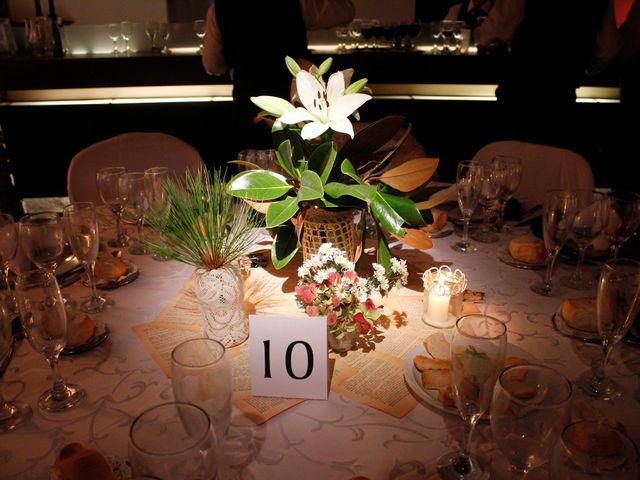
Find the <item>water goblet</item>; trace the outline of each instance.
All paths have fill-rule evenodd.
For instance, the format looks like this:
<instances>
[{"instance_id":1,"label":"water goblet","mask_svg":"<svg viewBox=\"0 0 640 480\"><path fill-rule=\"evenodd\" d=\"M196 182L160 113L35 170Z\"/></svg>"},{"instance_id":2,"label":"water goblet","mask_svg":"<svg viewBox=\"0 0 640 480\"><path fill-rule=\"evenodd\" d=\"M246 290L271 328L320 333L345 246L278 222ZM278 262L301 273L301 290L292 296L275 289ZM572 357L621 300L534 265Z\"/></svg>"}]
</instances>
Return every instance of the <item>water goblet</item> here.
<instances>
[{"instance_id":1,"label":"water goblet","mask_svg":"<svg viewBox=\"0 0 640 480\"><path fill-rule=\"evenodd\" d=\"M481 180L481 164L470 161L460 161L457 167L456 186L458 202L463 218L463 233L460 241L450 246L456 252L467 253L475 251L476 247L470 244L468 235L470 219L478 203L480 194Z\"/></svg>"},{"instance_id":2,"label":"water goblet","mask_svg":"<svg viewBox=\"0 0 640 480\"><path fill-rule=\"evenodd\" d=\"M544 279L531 285L531 290L541 295L548 296L553 296L558 294L559 290L552 282L553 271L558 253L564 244L571 230L576 211L577 200L577 196L574 192L566 190L550 190L545 196L543 211L543 236L548 258L546 271Z\"/></svg>"},{"instance_id":3,"label":"water goblet","mask_svg":"<svg viewBox=\"0 0 640 480\"><path fill-rule=\"evenodd\" d=\"M152 167L145 170L145 176L147 184L147 190L149 197L149 213L155 217L159 221L164 223L169 213L169 205L166 188L166 183L169 177L169 171L168 167L161 167ZM160 261L165 261L170 258L156 253L152 253L152 259ZM164 245L164 238L161 236L160 242Z\"/></svg>"},{"instance_id":4,"label":"water goblet","mask_svg":"<svg viewBox=\"0 0 640 480\"><path fill-rule=\"evenodd\" d=\"M65 383L59 371L58 360L60 353L66 345L67 335L67 321L66 312L58 284L55 277L41 270L33 270L19 273L16 280L16 292L20 313L21 324L29 343L36 352L44 355L51 368L53 379L53 388L46 391L39 398L38 405L41 410L48 412L58 412L80 404L86 397L86 391L77 385Z\"/></svg>"},{"instance_id":5,"label":"water goblet","mask_svg":"<svg viewBox=\"0 0 640 480\"><path fill-rule=\"evenodd\" d=\"M225 347L218 341L207 338L195 338L181 343L174 348L171 354L172 387L176 401L191 403L197 405L207 412L213 424L217 440L221 444L228 431L231 416L232 378L231 369L225 353Z\"/></svg>"},{"instance_id":6,"label":"water goblet","mask_svg":"<svg viewBox=\"0 0 640 480\"><path fill-rule=\"evenodd\" d=\"M147 36L151 42L151 52L157 52L161 49L155 44L159 36L159 25L157 21L153 20L148 20L145 25L145 32Z\"/></svg>"},{"instance_id":7,"label":"water goblet","mask_svg":"<svg viewBox=\"0 0 640 480\"><path fill-rule=\"evenodd\" d=\"M603 265L601 274L599 279L596 303L596 315L599 334L602 338L603 354L600 361L592 371L586 371L578 377L577 384L590 396L603 400L608 400L618 397L621 393L617 385L611 379L606 377L605 371L608 360L614 347L626 333L636 317L640 308L640 261L624 258L615 258L608 261Z\"/></svg>"},{"instance_id":8,"label":"water goblet","mask_svg":"<svg viewBox=\"0 0 640 480\"><path fill-rule=\"evenodd\" d=\"M213 479L217 477L219 462L216 440L208 414L199 407L189 403L171 402L154 406L141 413L132 423L129 433L128 455L133 475L153 476L164 480Z\"/></svg>"},{"instance_id":9,"label":"water goblet","mask_svg":"<svg viewBox=\"0 0 640 480\"><path fill-rule=\"evenodd\" d=\"M522 162L520 158L506 155L499 155L494 157L493 161L503 163L507 166L503 176L503 184L498 199L498 215L495 224L496 231L504 233L509 231L509 227L504 224L504 220L507 203L513 196L519 187L522 175Z\"/></svg>"},{"instance_id":10,"label":"water goblet","mask_svg":"<svg viewBox=\"0 0 640 480\"><path fill-rule=\"evenodd\" d=\"M640 195L634 192L615 190L608 193L610 200L611 213L610 214L610 222L607 228L609 235L611 255L613 258L617 257L621 247L636 231L640 223Z\"/></svg>"},{"instance_id":11,"label":"water goblet","mask_svg":"<svg viewBox=\"0 0 640 480\"><path fill-rule=\"evenodd\" d=\"M9 276L10 267L9 263L16 255L18 244L18 236L16 226L13 218L10 214L0 213L0 267L2 270L2 286L5 291L4 303L7 310L7 315L12 319L17 313L17 305L13 294L10 287Z\"/></svg>"},{"instance_id":12,"label":"water goblet","mask_svg":"<svg viewBox=\"0 0 640 480\"><path fill-rule=\"evenodd\" d=\"M564 285L570 288L581 290L591 289L595 283L583 274L583 266L586 250L593 241L605 228L608 224L608 220L610 208L607 195L593 190L576 190L577 200L577 212L574 219L570 235L570 239L574 239L578 252L578 257L576 267L572 275L559 278Z\"/></svg>"},{"instance_id":13,"label":"water goblet","mask_svg":"<svg viewBox=\"0 0 640 480\"><path fill-rule=\"evenodd\" d=\"M98 170L96 174L96 182L99 194L103 202L109 206L116 219L116 238L108 241L109 246L115 248L123 248L128 246L129 241L127 236L122 227L122 217L125 197L121 190L119 181L120 177L126 173L126 167L118 166L116 167L108 167Z\"/></svg>"},{"instance_id":14,"label":"water goblet","mask_svg":"<svg viewBox=\"0 0 640 480\"><path fill-rule=\"evenodd\" d=\"M127 217L135 221L137 228L138 236L137 241L127 250L134 255L146 255L148 252L144 245L144 217L149 207L149 201L147 189L147 184L144 172L131 172L123 174L119 178L119 189L124 195L124 210Z\"/></svg>"},{"instance_id":15,"label":"water goblet","mask_svg":"<svg viewBox=\"0 0 640 480\"><path fill-rule=\"evenodd\" d=\"M198 19L193 22L194 31L199 41L199 53L202 54L203 50L203 40L205 36L206 32L206 23L204 19Z\"/></svg>"},{"instance_id":16,"label":"water goblet","mask_svg":"<svg viewBox=\"0 0 640 480\"><path fill-rule=\"evenodd\" d=\"M530 470L546 464L569 418L572 390L571 382L563 375L548 366L530 364L507 367L499 376L494 388L491 406L491 428L493 437L501 452L507 457L513 474L523 478Z\"/></svg>"},{"instance_id":17,"label":"water goblet","mask_svg":"<svg viewBox=\"0 0 640 480\"><path fill-rule=\"evenodd\" d=\"M8 316L5 308L0 303L0 432L12 430L26 420L30 418L32 411L29 405L23 402L17 401L5 401L2 395L2 378L10 360L12 353L14 339L12 334L11 321L12 317Z\"/></svg>"},{"instance_id":18,"label":"water goblet","mask_svg":"<svg viewBox=\"0 0 640 480\"><path fill-rule=\"evenodd\" d=\"M62 254L66 243L63 229L60 217L57 212L41 212L26 215L19 220L19 243L27 258L40 269L45 271L54 278L56 269L58 265L59 259Z\"/></svg>"},{"instance_id":19,"label":"water goblet","mask_svg":"<svg viewBox=\"0 0 640 480\"><path fill-rule=\"evenodd\" d=\"M161 22L159 25L159 33L160 37L163 41L162 53L166 55L169 54L168 41L171 32L170 23L165 22Z\"/></svg>"},{"instance_id":20,"label":"water goblet","mask_svg":"<svg viewBox=\"0 0 640 480\"><path fill-rule=\"evenodd\" d=\"M99 238L97 218L95 208L92 202L77 202L66 206L63 210L63 225L73 253L79 261L83 264L89 280L91 289L91 296L79 305L80 310L89 313L97 313L114 304L112 300L98 294L96 289L95 264L98 253Z\"/></svg>"},{"instance_id":21,"label":"water goblet","mask_svg":"<svg viewBox=\"0 0 640 480\"><path fill-rule=\"evenodd\" d=\"M113 44L113 48L111 53L114 55L118 55L119 52L118 47L118 40L120 37L120 24L116 23L111 23L107 25L108 37L112 40Z\"/></svg>"},{"instance_id":22,"label":"water goblet","mask_svg":"<svg viewBox=\"0 0 640 480\"><path fill-rule=\"evenodd\" d=\"M451 452L444 455L438 460L438 471L442 479L482 479L486 472L484 462L470 454L470 440L477 421L488 411L495 382L504 366L507 342L507 332L505 324L496 318L480 314L463 315L457 320L451 346L450 370L452 387L456 405L463 419L466 433L460 451Z\"/></svg>"},{"instance_id":23,"label":"water goblet","mask_svg":"<svg viewBox=\"0 0 640 480\"><path fill-rule=\"evenodd\" d=\"M130 41L132 37L133 31L133 24L128 21L120 21L120 34L125 42L125 48L124 52L126 56L131 54Z\"/></svg>"},{"instance_id":24,"label":"water goblet","mask_svg":"<svg viewBox=\"0 0 640 480\"><path fill-rule=\"evenodd\" d=\"M475 240L484 243L489 243L498 242L499 236L490 230L490 220L492 209L497 201L503 185L504 181L503 179L506 171L506 164L498 161L481 165L480 192L478 202L482 208L483 214L483 221L480 230L471 237Z\"/></svg>"}]
</instances>

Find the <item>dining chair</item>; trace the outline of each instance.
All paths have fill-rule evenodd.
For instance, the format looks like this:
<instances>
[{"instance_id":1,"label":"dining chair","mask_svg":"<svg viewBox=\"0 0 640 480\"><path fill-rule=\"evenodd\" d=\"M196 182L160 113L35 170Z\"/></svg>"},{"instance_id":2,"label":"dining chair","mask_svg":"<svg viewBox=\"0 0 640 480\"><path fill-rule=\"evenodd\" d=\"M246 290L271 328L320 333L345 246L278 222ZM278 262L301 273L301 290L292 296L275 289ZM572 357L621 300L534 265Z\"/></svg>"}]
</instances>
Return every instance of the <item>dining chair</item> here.
<instances>
[{"instance_id":1,"label":"dining chair","mask_svg":"<svg viewBox=\"0 0 640 480\"><path fill-rule=\"evenodd\" d=\"M520 184L513 197L528 207L542 204L546 191L554 189L594 189L594 177L590 164L580 155L572 150L546 145L510 140L493 142L484 146L474 155L473 160L483 162L491 161L496 155L518 156L522 162L522 175Z\"/></svg>"},{"instance_id":2,"label":"dining chair","mask_svg":"<svg viewBox=\"0 0 640 480\"><path fill-rule=\"evenodd\" d=\"M166 166L174 176L182 176L186 170L195 170L205 166L201 156L195 148L179 138L168 134L155 132L131 132L115 136L88 146L76 154L71 160L67 173L67 191L71 202L91 201L97 204L102 204L96 185L96 173L100 168L115 166L124 166L129 171L143 171L149 167Z\"/></svg>"}]
</instances>

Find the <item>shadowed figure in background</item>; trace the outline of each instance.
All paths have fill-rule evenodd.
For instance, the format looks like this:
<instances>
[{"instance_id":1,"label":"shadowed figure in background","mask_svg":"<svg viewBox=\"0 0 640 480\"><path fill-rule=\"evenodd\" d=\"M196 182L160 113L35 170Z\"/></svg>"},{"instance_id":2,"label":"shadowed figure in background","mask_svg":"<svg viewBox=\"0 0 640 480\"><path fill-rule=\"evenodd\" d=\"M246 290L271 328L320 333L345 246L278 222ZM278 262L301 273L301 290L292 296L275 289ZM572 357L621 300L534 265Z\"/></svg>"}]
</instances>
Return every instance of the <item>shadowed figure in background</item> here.
<instances>
[{"instance_id":1,"label":"shadowed figure in background","mask_svg":"<svg viewBox=\"0 0 640 480\"><path fill-rule=\"evenodd\" d=\"M274 0L267 2L251 0L215 0L208 9L202 61L205 69L210 75L220 75L229 71L233 84L233 108L232 129L234 133L234 154L243 149L254 148L272 148L270 129L265 124L253 122L260 109L250 101L250 96L269 95L289 99L292 78L285 65L285 55L295 59L308 58L307 30L314 30L348 23L354 18L355 10L351 0Z\"/></svg>"}]
</instances>

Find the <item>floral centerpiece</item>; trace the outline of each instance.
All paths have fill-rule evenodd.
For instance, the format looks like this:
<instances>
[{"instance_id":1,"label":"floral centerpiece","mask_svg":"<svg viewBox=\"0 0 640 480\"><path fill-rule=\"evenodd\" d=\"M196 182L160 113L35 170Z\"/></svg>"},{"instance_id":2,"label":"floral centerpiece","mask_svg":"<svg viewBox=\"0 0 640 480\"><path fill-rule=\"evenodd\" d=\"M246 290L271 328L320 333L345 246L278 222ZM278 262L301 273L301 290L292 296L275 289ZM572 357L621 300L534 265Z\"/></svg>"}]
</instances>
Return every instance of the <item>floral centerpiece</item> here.
<instances>
[{"instance_id":1,"label":"floral centerpiece","mask_svg":"<svg viewBox=\"0 0 640 480\"><path fill-rule=\"evenodd\" d=\"M407 283L408 274L405 261L391 257L389 270L377 263L373 263L373 275L368 278L360 277L355 271L355 264L347 258L344 252L334 247L329 243L324 243L317 253L305 261L298 269L299 280L295 290L296 304L311 316L326 315L330 338L340 341L345 336L354 340L358 334L367 334L382 314L380 308L376 306L372 298L377 295L384 296L393 288Z\"/></svg>"},{"instance_id":2,"label":"floral centerpiece","mask_svg":"<svg viewBox=\"0 0 640 480\"><path fill-rule=\"evenodd\" d=\"M385 232L419 249L429 249L433 244L423 228L434 222L430 209L437 203L416 204L409 198L410 194L425 185L435 172L439 159L422 157L410 160L390 169L390 162L412 129L402 116L390 116L372 123L355 134L349 116L359 118L357 110L372 97L366 93L367 78L351 82L353 70L336 71L325 83L323 76L330 69L332 58L327 59L318 67L311 65L306 71L288 56L285 63L295 80L291 101L271 96L252 97L251 101L264 110L261 115L273 120L272 134L277 162L286 175L262 169L251 163L236 161L248 169L230 179L228 189L230 194L247 200L255 208L266 214L266 226L276 231L271 256L276 269L285 266L297 251L304 232L304 219L313 209L342 210L351 208L370 213L375 221L378 235L377 261L389 269L391 257ZM346 135L348 139L339 149L333 133ZM394 143L391 139L404 128L404 134ZM362 230L366 215L361 215Z\"/></svg>"}]
</instances>

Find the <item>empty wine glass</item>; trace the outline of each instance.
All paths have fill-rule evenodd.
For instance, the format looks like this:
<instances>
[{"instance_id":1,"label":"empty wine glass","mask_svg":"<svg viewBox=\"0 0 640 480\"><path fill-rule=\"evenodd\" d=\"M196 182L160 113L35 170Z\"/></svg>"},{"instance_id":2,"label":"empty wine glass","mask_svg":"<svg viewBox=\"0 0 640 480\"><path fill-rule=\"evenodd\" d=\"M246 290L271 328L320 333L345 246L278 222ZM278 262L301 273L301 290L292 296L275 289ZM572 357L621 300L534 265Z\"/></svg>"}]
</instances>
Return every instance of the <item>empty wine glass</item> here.
<instances>
[{"instance_id":1,"label":"empty wine glass","mask_svg":"<svg viewBox=\"0 0 640 480\"><path fill-rule=\"evenodd\" d=\"M128 21L121 21L120 24L120 34L125 42L125 48L124 52L127 56L131 54L130 41L132 37L133 31L133 24Z\"/></svg>"},{"instance_id":2,"label":"empty wine glass","mask_svg":"<svg viewBox=\"0 0 640 480\"><path fill-rule=\"evenodd\" d=\"M22 326L29 343L36 352L44 355L51 368L53 379L53 387L42 394L38 401L39 408L48 412L57 412L78 405L86 398L85 390L76 385L66 384L59 372L58 359L60 353L66 345L67 335L67 318L63 300L55 277L41 270L33 270L19 273L16 280L16 294L18 301Z\"/></svg>"},{"instance_id":3,"label":"empty wine glass","mask_svg":"<svg viewBox=\"0 0 640 480\"><path fill-rule=\"evenodd\" d=\"M119 52L118 47L118 40L120 37L120 24L116 23L110 23L107 28L108 30L108 37L112 40L113 44L112 54L117 56Z\"/></svg>"},{"instance_id":4,"label":"empty wine glass","mask_svg":"<svg viewBox=\"0 0 640 480\"><path fill-rule=\"evenodd\" d=\"M125 214L129 218L134 220L137 226L138 237L135 243L129 247L129 253L136 255L144 255L148 253L144 245L144 234L143 230L144 224L144 217L149 207L149 200L147 190L147 185L144 172L131 172L123 174L119 178L119 189L123 193Z\"/></svg>"},{"instance_id":5,"label":"empty wine glass","mask_svg":"<svg viewBox=\"0 0 640 480\"><path fill-rule=\"evenodd\" d=\"M205 36L206 30L206 24L204 19L196 19L193 23L194 32L199 40L199 53L202 54L203 48L203 40Z\"/></svg>"},{"instance_id":6,"label":"empty wine glass","mask_svg":"<svg viewBox=\"0 0 640 480\"><path fill-rule=\"evenodd\" d=\"M18 236L16 226L13 218L10 214L0 213L0 267L2 270L2 286L5 292L4 303L7 310L7 314L10 318L14 318L17 313L17 305L10 286L9 277L10 266L9 263L16 255L18 244Z\"/></svg>"},{"instance_id":7,"label":"empty wine glass","mask_svg":"<svg viewBox=\"0 0 640 480\"><path fill-rule=\"evenodd\" d=\"M550 296L558 294L559 290L552 282L553 271L557 255L564 244L571 230L576 211L577 199L575 192L564 190L550 190L545 196L543 211L543 233L545 246L548 258L546 271L544 279L531 285L531 290L541 295Z\"/></svg>"},{"instance_id":8,"label":"empty wine glass","mask_svg":"<svg viewBox=\"0 0 640 480\"><path fill-rule=\"evenodd\" d=\"M12 430L26 420L30 418L32 411L29 405L23 402L17 401L5 401L2 395L2 379L5 369L0 367L0 432ZM5 307L4 309L0 303L0 365L8 365L9 359L12 353L14 339L12 332L11 323L12 317L7 315Z\"/></svg>"},{"instance_id":9,"label":"empty wine glass","mask_svg":"<svg viewBox=\"0 0 640 480\"><path fill-rule=\"evenodd\" d=\"M503 233L509 232L509 228L504 222L506 207L507 203L513 196L519 187L522 175L522 162L520 158L506 155L499 155L494 157L493 161L503 163L507 166L503 176L503 184L498 199L498 215L494 226L496 231Z\"/></svg>"},{"instance_id":10,"label":"empty wine glass","mask_svg":"<svg viewBox=\"0 0 640 480\"><path fill-rule=\"evenodd\" d=\"M461 450L444 454L438 461L438 471L443 479L480 479L485 475L485 466L481 460L470 454L470 440L477 421L488 411L495 382L504 366L507 342L507 332L505 324L496 318L480 314L463 315L457 320L451 346L450 370L452 387L456 405L464 422L465 434Z\"/></svg>"},{"instance_id":11,"label":"empty wine glass","mask_svg":"<svg viewBox=\"0 0 640 480\"><path fill-rule=\"evenodd\" d=\"M636 231L640 223L640 195L634 192L614 190L608 193L611 208L610 221L608 228L610 243L611 255L613 258L617 257L620 248Z\"/></svg>"},{"instance_id":12,"label":"empty wine glass","mask_svg":"<svg viewBox=\"0 0 640 480\"><path fill-rule=\"evenodd\" d=\"M92 292L90 297L79 305L80 310L89 313L96 313L102 311L109 306L113 305L113 301L97 293L94 267L98 254L99 236L97 218L95 208L92 202L77 202L66 206L63 210L63 225L72 251L78 260L83 264L89 280Z\"/></svg>"},{"instance_id":13,"label":"empty wine glass","mask_svg":"<svg viewBox=\"0 0 640 480\"><path fill-rule=\"evenodd\" d=\"M126 173L125 167L120 166L116 167L108 167L100 169L96 174L96 181L99 194L103 202L109 206L116 219L116 238L108 241L109 246L115 248L123 248L128 246L129 241L127 236L122 227L122 216L125 198L123 192L121 192L119 181L120 177Z\"/></svg>"},{"instance_id":14,"label":"empty wine glass","mask_svg":"<svg viewBox=\"0 0 640 480\"><path fill-rule=\"evenodd\" d=\"M163 41L163 45L162 52L164 55L169 54L168 41L171 32L170 23L165 22L161 22L159 25L159 33L160 37Z\"/></svg>"},{"instance_id":15,"label":"empty wine glass","mask_svg":"<svg viewBox=\"0 0 640 480\"><path fill-rule=\"evenodd\" d=\"M531 470L547 463L559 437L569 418L572 390L572 384L566 377L550 367L530 364L508 367L501 373L495 385L491 406L491 428L494 440L503 454L507 457L513 474L522 477Z\"/></svg>"},{"instance_id":16,"label":"empty wine glass","mask_svg":"<svg viewBox=\"0 0 640 480\"><path fill-rule=\"evenodd\" d=\"M169 177L169 171L168 167L152 167L145 170L145 176L147 184L147 189L149 200L149 212L158 220L164 222L169 214L169 204L166 189L166 183ZM152 259L160 261L167 261L169 258L153 252ZM164 246L164 238L160 233L160 240Z\"/></svg>"},{"instance_id":17,"label":"empty wine glass","mask_svg":"<svg viewBox=\"0 0 640 480\"><path fill-rule=\"evenodd\" d=\"M589 246L600 234L608 224L609 213L610 209L607 195L603 193L591 190L576 190L577 200L577 212L574 219L571 231L570 236L575 242L578 252L578 256L576 268L572 275L560 277L564 285L574 289L584 290L593 287L594 283L591 279L583 274L583 265L586 251Z\"/></svg>"},{"instance_id":18,"label":"empty wine glass","mask_svg":"<svg viewBox=\"0 0 640 480\"><path fill-rule=\"evenodd\" d=\"M55 272L58 265L59 259L63 252L65 245L65 239L63 227L58 213L54 212L40 212L26 215L19 220L19 243L23 251L29 260L39 268L51 276L55 278Z\"/></svg>"},{"instance_id":19,"label":"empty wine glass","mask_svg":"<svg viewBox=\"0 0 640 480\"><path fill-rule=\"evenodd\" d=\"M457 167L456 186L458 202L463 218L463 233L460 241L450 246L456 252L466 253L475 251L476 247L470 244L468 235L470 219L478 203L480 194L481 180L481 164L470 161L460 161Z\"/></svg>"},{"instance_id":20,"label":"empty wine glass","mask_svg":"<svg viewBox=\"0 0 640 480\"><path fill-rule=\"evenodd\" d=\"M161 49L155 44L159 36L159 25L157 21L153 20L148 20L145 25L145 32L147 36L151 42L151 52L157 52Z\"/></svg>"},{"instance_id":21,"label":"empty wine glass","mask_svg":"<svg viewBox=\"0 0 640 480\"><path fill-rule=\"evenodd\" d=\"M605 369L613 348L626 333L636 317L640 308L640 262L631 259L617 258L607 261L603 266L598 285L596 308L598 331L602 339L603 354L600 361L595 367L593 371L587 371L580 375L577 380L578 385L588 394L599 399L606 400L618 397L621 393L614 381L606 377Z\"/></svg>"},{"instance_id":22,"label":"empty wine glass","mask_svg":"<svg viewBox=\"0 0 640 480\"><path fill-rule=\"evenodd\" d=\"M206 412L199 407L189 403L173 402L158 405L147 409L134 420L129 430L129 461L133 475L147 475L168 480L201 479L217 479L219 460L215 435L211 426L211 421Z\"/></svg>"},{"instance_id":23,"label":"empty wine glass","mask_svg":"<svg viewBox=\"0 0 640 480\"><path fill-rule=\"evenodd\" d=\"M500 194L504 182L503 178L506 170L506 164L498 161L491 161L493 162L481 165L480 193L478 202L482 208L483 214L483 221L480 230L471 237L475 240L484 243L489 243L498 242L499 236L490 230L490 219L492 210Z\"/></svg>"}]
</instances>

